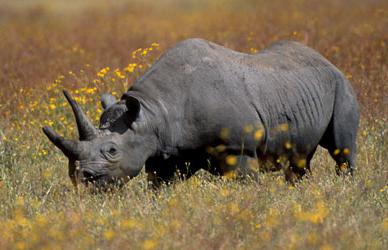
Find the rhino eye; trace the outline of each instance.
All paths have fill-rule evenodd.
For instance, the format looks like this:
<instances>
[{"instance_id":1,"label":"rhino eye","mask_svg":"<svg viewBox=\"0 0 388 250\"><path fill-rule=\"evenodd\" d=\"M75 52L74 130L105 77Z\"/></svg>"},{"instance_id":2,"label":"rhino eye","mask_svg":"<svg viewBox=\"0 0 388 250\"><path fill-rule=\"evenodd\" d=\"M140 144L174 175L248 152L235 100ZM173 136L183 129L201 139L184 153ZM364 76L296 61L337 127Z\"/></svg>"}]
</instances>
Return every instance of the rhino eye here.
<instances>
[{"instance_id":1,"label":"rhino eye","mask_svg":"<svg viewBox=\"0 0 388 250\"><path fill-rule=\"evenodd\" d=\"M120 155L119 152L119 151L115 145L105 145L101 150L102 155L108 160L111 161L116 161L118 160Z\"/></svg>"},{"instance_id":2,"label":"rhino eye","mask_svg":"<svg viewBox=\"0 0 388 250\"><path fill-rule=\"evenodd\" d=\"M113 147L112 147L108 149L108 153L112 155L115 155L117 153L117 149Z\"/></svg>"}]
</instances>

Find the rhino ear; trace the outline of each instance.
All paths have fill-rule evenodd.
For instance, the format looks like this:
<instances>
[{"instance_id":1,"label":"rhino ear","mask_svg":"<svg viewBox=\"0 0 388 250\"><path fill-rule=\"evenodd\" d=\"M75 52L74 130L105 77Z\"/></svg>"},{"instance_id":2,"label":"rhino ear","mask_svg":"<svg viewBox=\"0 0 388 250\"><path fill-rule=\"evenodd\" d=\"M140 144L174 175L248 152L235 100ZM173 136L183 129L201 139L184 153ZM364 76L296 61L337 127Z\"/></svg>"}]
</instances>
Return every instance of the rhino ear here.
<instances>
[{"instance_id":1,"label":"rhino ear","mask_svg":"<svg viewBox=\"0 0 388 250\"><path fill-rule=\"evenodd\" d=\"M124 99L128 110L127 109L127 114L131 123L137 119L139 115L140 111L140 102L137 98L127 95L125 95L123 99Z\"/></svg>"},{"instance_id":2,"label":"rhino ear","mask_svg":"<svg viewBox=\"0 0 388 250\"><path fill-rule=\"evenodd\" d=\"M104 110L105 110L117 102L116 98L112 95L107 93L105 93L101 95L101 104Z\"/></svg>"}]
</instances>

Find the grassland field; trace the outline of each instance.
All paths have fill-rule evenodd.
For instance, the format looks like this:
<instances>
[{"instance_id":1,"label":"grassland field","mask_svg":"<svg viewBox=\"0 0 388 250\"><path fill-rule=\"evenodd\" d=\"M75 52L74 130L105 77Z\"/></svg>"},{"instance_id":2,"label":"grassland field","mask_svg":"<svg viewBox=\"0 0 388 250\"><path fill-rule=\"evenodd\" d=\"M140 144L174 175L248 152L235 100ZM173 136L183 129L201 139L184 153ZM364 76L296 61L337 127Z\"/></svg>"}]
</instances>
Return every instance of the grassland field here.
<instances>
[{"instance_id":1,"label":"grassland field","mask_svg":"<svg viewBox=\"0 0 388 250\"><path fill-rule=\"evenodd\" d=\"M388 1L378 0L292 0L288 1L240 0L160 0L82 1L46 0L0 1L0 249L266 249L388 249L388 150L387 146L388 88ZM319 149L313 160L311 174L295 187L286 183L282 172L262 173L257 180L242 181L212 176L203 171L187 181L179 181L156 192L148 190L144 172L122 188L113 192L93 194L83 188L75 191L67 175L67 160L47 139L40 130L43 125L50 125L62 135L75 138L77 134L71 111L61 93L62 88L69 89L96 124L102 111L99 102L99 94L109 92L118 97L167 49L182 39L200 37L246 53L255 53L272 42L283 39L299 41L317 50L343 71L352 83L361 106L361 123L358 139L357 171L353 178L335 175L334 163L325 150Z\"/></svg>"}]
</instances>

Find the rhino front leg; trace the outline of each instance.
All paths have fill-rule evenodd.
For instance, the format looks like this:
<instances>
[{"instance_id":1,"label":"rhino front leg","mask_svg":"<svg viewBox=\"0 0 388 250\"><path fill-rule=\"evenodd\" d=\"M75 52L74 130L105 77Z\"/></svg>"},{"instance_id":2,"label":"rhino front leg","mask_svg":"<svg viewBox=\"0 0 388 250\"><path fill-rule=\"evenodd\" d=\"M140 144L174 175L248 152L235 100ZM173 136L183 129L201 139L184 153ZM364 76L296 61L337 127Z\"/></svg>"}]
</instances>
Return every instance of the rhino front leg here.
<instances>
[{"instance_id":1,"label":"rhino front leg","mask_svg":"<svg viewBox=\"0 0 388 250\"><path fill-rule=\"evenodd\" d=\"M212 158L209 165L207 170L214 175L218 175L242 179L249 177L256 179L260 170L259 162L257 158L245 155L225 154L216 158Z\"/></svg>"},{"instance_id":2,"label":"rhino front leg","mask_svg":"<svg viewBox=\"0 0 388 250\"><path fill-rule=\"evenodd\" d=\"M198 170L203 167L203 161L195 160L191 161L178 157L171 157L167 159L159 158L160 157L149 159L146 163L146 169L148 183L150 184L153 189L157 189L164 184L167 185L172 183L176 179L185 180L191 177Z\"/></svg>"},{"instance_id":3,"label":"rhino front leg","mask_svg":"<svg viewBox=\"0 0 388 250\"><path fill-rule=\"evenodd\" d=\"M175 174L176 166L181 163L176 159L174 159L170 158L166 160L161 157L157 157L159 158L152 158L148 160L147 161L145 165L145 170L147 174L147 179L148 183L152 189L157 189L164 184L169 184L173 179Z\"/></svg>"},{"instance_id":4,"label":"rhino front leg","mask_svg":"<svg viewBox=\"0 0 388 250\"><path fill-rule=\"evenodd\" d=\"M147 179L147 181L150 188L156 190L160 188L163 184L167 185L168 184L173 180L174 175L173 171L172 173L167 173L165 172L162 174L156 170L147 169L146 167Z\"/></svg>"}]
</instances>

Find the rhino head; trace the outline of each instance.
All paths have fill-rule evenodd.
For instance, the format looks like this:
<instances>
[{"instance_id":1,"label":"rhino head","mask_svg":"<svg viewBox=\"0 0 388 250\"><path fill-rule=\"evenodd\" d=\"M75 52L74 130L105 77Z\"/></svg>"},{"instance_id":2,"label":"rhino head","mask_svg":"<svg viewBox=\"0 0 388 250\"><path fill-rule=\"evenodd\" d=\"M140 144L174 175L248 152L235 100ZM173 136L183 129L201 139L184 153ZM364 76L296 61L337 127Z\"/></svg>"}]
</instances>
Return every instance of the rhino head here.
<instances>
[{"instance_id":1,"label":"rhino head","mask_svg":"<svg viewBox=\"0 0 388 250\"><path fill-rule=\"evenodd\" d=\"M92 183L98 187L104 187L107 185L124 183L132 177L138 175L147 159L155 150L156 140L146 123L142 110L142 106L140 102L137 98L124 95L122 99L118 101L112 96L108 94L104 94L101 101L104 111L100 119L100 125L99 129L95 128L77 103L65 89L63 92L74 113L79 134L79 140L69 140L62 137L55 133L53 129L47 126L43 127L43 131L53 144L61 150L69 160L69 175L74 185L76 185L80 182L86 183Z\"/></svg>"}]
</instances>

